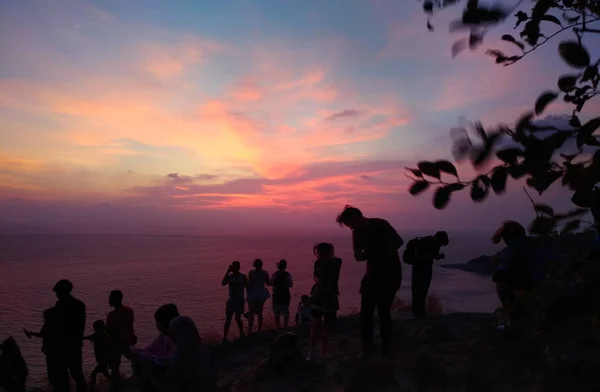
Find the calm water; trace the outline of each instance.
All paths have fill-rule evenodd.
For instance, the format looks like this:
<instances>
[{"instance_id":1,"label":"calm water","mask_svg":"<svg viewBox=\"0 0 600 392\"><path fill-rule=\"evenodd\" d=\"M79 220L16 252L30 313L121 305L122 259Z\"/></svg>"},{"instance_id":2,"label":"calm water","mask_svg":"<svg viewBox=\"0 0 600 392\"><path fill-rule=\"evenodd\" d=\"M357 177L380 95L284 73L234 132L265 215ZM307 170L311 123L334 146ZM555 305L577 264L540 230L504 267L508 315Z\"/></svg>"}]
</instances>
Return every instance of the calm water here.
<instances>
[{"instance_id":1,"label":"calm water","mask_svg":"<svg viewBox=\"0 0 600 392\"><path fill-rule=\"evenodd\" d=\"M259 237L255 238L221 237L65 235L0 235L0 338L15 336L22 348L31 372L30 378L33 383L42 381L45 375L44 360L40 351L41 340L27 340L21 331L23 327L38 330L42 322L42 311L54 304L55 299L51 290L54 283L61 278L69 278L74 284L74 295L86 302L88 314L88 331L95 319L104 319L109 309L107 301L109 290L120 289L125 293L125 303L134 308L136 318L135 327L141 344L148 342L156 335L153 318L154 310L162 304L172 302L177 304L181 312L194 318L201 332L220 332L224 318L224 306L228 289L221 287L220 283L230 261L241 260L244 272L250 269L252 260L260 256L265 262L265 269L270 272L275 271L275 261L286 258L295 282L292 305L298 302L300 295L309 292L312 284L312 245L318 241L332 241L336 246L336 252L344 261L340 281L341 299L341 314L356 309L359 304L358 286L365 267L352 259L350 233L346 232L342 237ZM432 289L443 301L447 309L457 311L491 311L498 305L490 280L460 271L438 268L434 272ZM462 262L485 253L489 254L498 250L491 245L487 237L463 236L450 234L452 243L445 252L447 257L444 262ZM410 267L405 264L403 286L399 294L404 299L410 300ZM84 347L85 370L88 374L94 366L91 346L87 343ZM406 233L400 233L407 241L411 236Z\"/></svg>"}]
</instances>

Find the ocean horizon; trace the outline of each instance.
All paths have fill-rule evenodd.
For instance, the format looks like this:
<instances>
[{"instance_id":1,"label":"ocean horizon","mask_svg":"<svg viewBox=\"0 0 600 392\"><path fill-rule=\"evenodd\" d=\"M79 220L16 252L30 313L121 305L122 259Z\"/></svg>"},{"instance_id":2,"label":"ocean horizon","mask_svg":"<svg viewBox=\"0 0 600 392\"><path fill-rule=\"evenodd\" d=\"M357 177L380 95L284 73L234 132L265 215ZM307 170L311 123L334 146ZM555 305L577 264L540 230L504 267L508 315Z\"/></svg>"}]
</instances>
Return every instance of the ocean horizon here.
<instances>
[{"instance_id":1,"label":"ocean horizon","mask_svg":"<svg viewBox=\"0 0 600 392\"><path fill-rule=\"evenodd\" d=\"M350 231L341 231L334 235L328 234L231 236L217 235L59 234L19 234L0 235L0 338L14 336L20 345L30 369L32 383L44 382L45 366L40 340L25 338L21 328L39 330L42 324L42 312L56 302L51 286L60 279L67 278L74 283L74 295L87 304L86 330L90 332L93 321L105 318L109 310L108 293L118 288L124 292L124 302L135 311L135 328L141 345L149 343L156 333L153 314L160 305L171 302L176 303L181 312L193 318L202 333L221 334L228 289L221 286L221 280L232 260L240 260L244 274L248 272L254 259L261 258L268 272L273 272L277 261L284 258L288 261L288 270L293 276L291 319L301 295L309 292L312 286L313 244L323 241L332 242L343 261L340 279L340 314L349 314L360 307L359 286L366 264L353 261ZM493 284L489 279L458 270L435 268L430 292L439 297L446 311L465 311L492 312L498 305ZM502 249L490 243L489 236L450 232L450 244L444 251L446 257L442 263L460 263L484 254L492 254ZM410 303L410 266L403 264L403 282L397 296ZM84 343L84 369L88 374L94 366L91 344ZM411 238L426 232L400 232L406 243ZM265 306L265 314L271 313L270 300Z\"/></svg>"}]
</instances>

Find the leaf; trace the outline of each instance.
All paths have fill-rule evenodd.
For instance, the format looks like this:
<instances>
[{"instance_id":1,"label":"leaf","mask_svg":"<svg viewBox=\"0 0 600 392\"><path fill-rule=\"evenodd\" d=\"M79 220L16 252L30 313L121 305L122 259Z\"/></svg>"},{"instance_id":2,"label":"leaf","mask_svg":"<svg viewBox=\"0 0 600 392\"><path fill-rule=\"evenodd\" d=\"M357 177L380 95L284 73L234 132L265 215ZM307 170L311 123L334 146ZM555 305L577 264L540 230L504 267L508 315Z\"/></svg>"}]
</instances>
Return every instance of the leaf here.
<instances>
[{"instance_id":1,"label":"leaf","mask_svg":"<svg viewBox=\"0 0 600 392\"><path fill-rule=\"evenodd\" d=\"M579 119L576 115L572 115L571 119L569 121L569 125L572 127L576 128L580 128L581 127L581 123Z\"/></svg>"},{"instance_id":2,"label":"leaf","mask_svg":"<svg viewBox=\"0 0 600 392\"><path fill-rule=\"evenodd\" d=\"M481 185L479 180L472 182L471 192L470 195L471 199L475 202L483 202L487 196L488 194L488 187L484 186Z\"/></svg>"},{"instance_id":3,"label":"leaf","mask_svg":"<svg viewBox=\"0 0 600 392\"><path fill-rule=\"evenodd\" d=\"M568 92L573 90L576 86L577 81L579 77L579 75L562 75L558 80L557 84L559 89L564 92Z\"/></svg>"},{"instance_id":4,"label":"leaf","mask_svg":"<svg viewBox=\"0 0 600 392\"><path fill-rule=\"evenodd\" d=\"M436 191L434 195L433 202L434 207L439 210L440 210L446 207L450 200L451 192L447 187L439 187Z\"/></svg>"},{"instance_id":5,"label":"leaf","mask_svg":"<svg viewBox=\"0 0 600 392\"><path fill-rule=\"evenodd\" d=\"M573 218L578 216L585 215L588 211L588 209L584 208L576 208L564 214L564 218Z\"/></svg>"},{"instance_id":6,"label":"leaf","mask_svg":"<svg viewBox=\"0 0 600 392\"><path fill-rule=\"evenodd\" d=\"M419 170L425 175L439 179L440 179L440 172L436 165L434 163L426 161L422 161L417 164Z\"/></svg>"},{"instance_id":7,"label":"leaf","mask_svg":"<svg viewBox=\"0 0 600 392\"><path fill-rule=\"evenodd\" d=\"M418 169L410 168L406 167L405 169L411 172L414 176L418 177L422 177L422 173Z\"/></svg>"},{"instance_id":8,"label":"leaf","mask_svg":"<svg viewBox=\"0 0 600 392\"><path fill-rule=\"evenodd\" d=\"M508 176L508 169L503 166L498 166L493 172L491 178L491 185L494 192L499 195L504 193L506 189L506 184Z\"/></svg>"},{"instance_id":9,"label":"leaf","mask_svg":"<svg viewBox=\"0 0 600 392\"><path fill-rule=\"evenodd\" d=\"M565 224L561 230L560 234L565 234L571 232L580 228L580 224L581 224L580 220L571 220Z\"/></svg>"},{"instance_id":10,"label":"leaf","mask_svg":"<svg viewBox=\"0 0 600 392\"><path fill-rule=\"evenodd\" d=\"M537 190L540 195L548 189L556 180L562 176L562 172L550 170L551 171L544 172L535 178L532 185Z\"/></svg>"},{"instance_id":11,"label":"leaf","mask_svg":"<svg viewBox=\"0 0 600 392\"><path fill-rule=\"evenodd\" d=\"M531 127L531 121L534 117L534 113L530 112L525 112L520 118L517 122L515 129L517 133L522 133L526 129L530 129Z\"/></svg>"},{"instance_id":12,"label":"leaf","mask_svg":"<svg viewBox=\"0 0 600 392\"><path fill-rule=\"evenodd\" d=\"M504 162L509 163L516 163L518 158L519 157L524 155L523 151L517 148L505 148L507 149L500 150L496 152L496 156L501 160Z\"/></svg>"},{"instance_id":13,"label":"leaf","mask_svg":"<svg viewBox=\"0 0 600 392\"><path fill-rule=\"evenodd\" d=\"M519 179L526 175L528 170L526 166L522 165L513 165L515 166L510 166L508 170L511 177L511 178L515 179Z\"/></svg>"},{"instance_id":14,"label":"leaf","mask_svg":"<svg viewBox=\"0 0 600 392\"><path fill-rule=\"evenodd\" d=\"M536 217L529 227L529 232L533 234L542 235L548 235L554 229L555 225L555 221L553 218L545 216L539 216L541 217Z\"/></svg>"},{"instance_id":15,"label":"leaf","mask_svg":"<svg viewBox=\"0 0 600 392\"><path fill-rule=\"evenodd\" d=\"M589 190L585 191L581 190L582 191L576 191L572 196L571 200L576 206L584 208L590 208L596 202L594 192Z\"/></svg>"},{"instance_id":16,"label":"leaf","mask_svg":"<svg viewBox=\"0 0 600 392\"><path fill-rule=\"evenodd\" d=\"M536 101L535 106L535 114L538 115L542 114L545 109L551 102L555 100L558 96L557 94L553 92L547 91L540 95Z\"/></svg>"},{"instance_id":17,"label":"leaf","mask_svg":"<svg viewBox=\"0 0 600 392\"><path fill-rule=\"evenodd\" d=\"M573 67L578 68L584 68L590 65L590 58L589 54L585 48L576 41L562 41L558 46L558 50L560 55L567 64Z\"/></svg>"},{"instance_id":18,"label":"leaf","mask_svg":"<svg viewBox=\"0 0 600 392\"><path fill-rule=\"evenodd\" d=\"M506 34L501 37L502 40L513 43L514 44L520 48L522 50L526 49L525 48L525 45L521 42L517 41L512 35Z\"/></svg>"},{"instance_id":19,"label":"leaf","mask_svg":"<svg viewBox=\"0 0 600 392\"><path fill-rule=\"evenodd\" d=\"M550 216L554 216L554 210L549 206L545 204L540 204L542 203L538 204L535 204L534 209L537 212L535 213L540 213L545 214Z\"/></svg>"},{"instance_id":20,"label":"leaf","mask_svg":"<svg viewBox=\"0 0 600 392\"><path fill-rule=\"evenodd\" d=\"M458 177L458 173L456 167L450 162L446 160L439 160L435 162L434 163L439 171L445 173L453 175L457 177Z\"/></svg>"},{"instance_id":21,"label":"leaf","mask_svg":"<svg viewBox=\"0 0 600 392\"><path fill-rule=\"evenodd\" d=\"M425 191L429 186L429 182L424 180L422 181L417 181L413 183L409 190L409 193L413 196L415 196Z\"/></svg>"},{"instance_id":22,"label":"leaf","mask_svg":"<svg viewBox=\"0 0 600 392\"><path fill-rule=\"evenodd\" d=\"M465 185L461 183L453 183L446 186L444 187L447 188L450 192L454 192L459 191L465 188Z\"/></svg>"},{"instance_id":23,"label":"leaf","mask_svg":"<svg viewBox=\"0 0 600 392\"><path fill-rule=\"evenodd\" d=\"M548 21L556 24L562 27L562 25L559 19L552 15L546 15L548 14L541 16L541 20Z\"/></svg>"},{"instance_id":24,"label":"leaf","mask_svg":"<svg viewBox=\"0 0 600 392\"><path fill-rule=\"evenodd\" d=\"M454 58L463 51L467 48L468 42L466 39L460 39L453 44L451 49L452 57L453 58Z\"/></svg>"},{"instance_id":25,"label":"leaf","mask_svg":"<svg viewBox=\"0 0 600 392\"><path fill-rule=\"evenodd\" d=\"M595 132L599 127L600 129L600 117L597 117L590 120L583 125L581 131L584 133L590 134L590 135Z\"/></svg>"}]
</instances>

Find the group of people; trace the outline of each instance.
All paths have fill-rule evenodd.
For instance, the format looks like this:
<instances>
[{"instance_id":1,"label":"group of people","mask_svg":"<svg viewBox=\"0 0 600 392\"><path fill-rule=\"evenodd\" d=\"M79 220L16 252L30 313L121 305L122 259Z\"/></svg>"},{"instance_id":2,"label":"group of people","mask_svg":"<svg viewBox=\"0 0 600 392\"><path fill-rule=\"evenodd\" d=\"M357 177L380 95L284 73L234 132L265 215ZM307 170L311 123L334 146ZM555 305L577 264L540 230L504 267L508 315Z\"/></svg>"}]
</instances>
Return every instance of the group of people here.
<instances>
[{"instance_id":1,"label":"group of people","mask_svg":"<svg viewBox=\"0 0 600 392\"><path fill-rule=\"evenodd\" d=\"M58 299L55 305L43 312L44 322L39 332L23 329L28 338L36 337L42 339L42 351L45 355L48 380L54 392L69 392L72 378L78 392L86 391L86 380L82 368L82 350L84 341L92 341L96 363L91 375L91 391L95 389L97 375L102 374L107 378L114 392L120 389L120 365L123 357L130 360L134 376L143 391L183 391L212 390L214 383L210 369L210 354L203 345L197 328L191 318L179 314L176 304L166 304L158 308L154 315L158 334L151 344L144 348L136 347L137 339L134 329L134 311L123 303L123 293L117 289L109 293L109 305L114 309L107 314L106 321L98 320L93 323L93 333L85 336L86 305L72 295L73 284L67 280L61 280L52 288ZM9 363L2 364L5 371L9 364L11 370L4 373L12 375L10 380L3 380L2 386L11 391L24 391L27 374L27 367L14 338L9 338L2 345L2 359Z\"/></svg>"},{"instance_id":2,"label":"group of people","mask_svg":"<svg viewBox=\"0 0 600 392\"><path fill-rule=\"evenodd\" d=\"M168 389L173 391L208 390L214 385L210 370L210 356L204 347L194 322L188 317L180 315L175 304L164 304L154 313L158 335L151 345L142 349L137 347L133 310L123 304L123 293L117 290L110 292L109 303L113 309L104 320L93 322L93 334L85 336L86 306L71 294L73 286L68 280L60 280L53 289L58 299L55 306L44 312L44 325L39 332L25 331L26 337L42 337L42 350L46 356L48 378L55 391L68 391L71 376L80 392L85 391L86 381L82 371L82 344L85 339L93 342L97 365L92 373L92 388L98 374L106 375L114 389L118 389L120 361L123 356L131 360L134 375L145 391ZM373 337L373 317L376 309L379 317L381 353L387 356L392 350L393 327L391 309L402 281L402 268L399 250L405 243L396 230L384 219L365 217L358 208L347 205L337 218L337 224L351 229L354 258L360 262L366 262L366 272L361 281L360 328L363 355L372 355L376 350ZM264 304L271 297L277 328L288 328L293 278L287 270L287 260L277 262L277 271L271 275L264 270L262 260L256 258L248 275L243 274L238 260L230 264L221 283L229 288L229 298L226 304L223 338L225 342L234 316L242 337L244 333L242 317L248 318L248 333L252 332L256 318L258 331L262 330ZM315 259L313 269L314 284L310 293L303 295L297 309L296 323L311 323L307 360L313 359L320 339L322 356L328 356L332 322L336 320L339 307L339 280L342 263L331 243L318 243L313 249ZM529 290L546 277L546 267L532 263L531 251L533 240L518 222L506 221L495 235L492 242L504 241L509 251L493 278L508 319L518 294ZM431 282L433 261L446 257L439 251L450 242L447 233L441 231L432 236L418 237L408 242L401 259L412 266L412 309L415 317L425 317L427 293ZM14 353L14 359L21 355L13 338L3 342L2 367L8 361L15 369L12 383L27 377L24 362L5 360L5 353Z\"/></svg>"}]
</instances>

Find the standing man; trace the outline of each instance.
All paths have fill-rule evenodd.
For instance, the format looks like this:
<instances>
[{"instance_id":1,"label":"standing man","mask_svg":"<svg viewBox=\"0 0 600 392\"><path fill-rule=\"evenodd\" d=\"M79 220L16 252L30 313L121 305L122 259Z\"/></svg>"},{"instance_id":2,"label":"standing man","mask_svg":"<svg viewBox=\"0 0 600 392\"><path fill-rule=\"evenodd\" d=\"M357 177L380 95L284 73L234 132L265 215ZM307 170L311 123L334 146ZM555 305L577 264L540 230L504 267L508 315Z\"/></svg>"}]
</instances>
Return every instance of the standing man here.
<instances>
[{"instance_id":1,"label":"standing man","mask_svg":"<svg viewBox=\"0 0 600 392\"><path fill-rule=\"evenodd\" d=\"M134 345L138 342L134 330L134 313L133 309L127 306L123 305L123 293L119 290L112 290L109 295L109 306L113 307L112 311L108 313L105 330L108 336L108 344L109 364L111 371L111 382L113 390L118 390L120 381L120 366L122 354L126 348Z\"/></svg>"},{"instance_id":2,"label":"standing man","mask_svg":"<svg viewBox=\"0 0 600 392\"><path fill-rule=\"evenodd\" d=\"M226 318L224 326L224 336L223 341L226 342L232 319L234 315L240 332L240 337L244 336L243 325L241 317L244 312L245 304L245 297L244 293L248 284L247 276L240 272L241 266L239 261L234 261L228 268L226 273L222 281L222 286L229 286L229 298L226 304Z\"/></svg>"},{"instance_id":3,"label":"standing man","mask_svg":"<svg viewBox=\"0 0 600 392\"><path fill-rule=\"evenodd\" d=\"M404 242L393 227L385 220L377 218L366 218L358 208L347 205L338 216L336 220L340 226L346 226L352 230L354 257L358 262L367 261L367 271L361 282L361 310L360 314L361 324L361 337L363 349L363 354L369 354L373 352L373 315L376 307L378 312L382 345L381 350L384 355L390 354L393 331L393 326L391 318L391 309L396 293L401 285L402 275L400 258L397 252Z\"/></svg>"},{"instance_id":4,"label":"standing man","mask_svg":"<svg viewBox=\"0 0 600 392\"><path fill-rule=\"evenodd\" d=\"M403 258L407 264L412 264L412 277L411 281L412 303L412 311L415 318L426 317L426 301L432 278L432 271L433 261L445 258L445 254L440 253L440 248L449 244L448 234L444 231L439 231L433 236L428 236L411 240L407 245Z\"/></svg>"},{"instance_id":5,"label":"standing man","mask_svg":"<svg viewBox=\"0 0 600 392\"><path fill-rule=\"evenodd\" d=\"M77 392L86 392L86 383L82 368L82 349L86 320L86 307L84 303L71 295L73 285L69 280L63 279L56 283L53 289L58 300L55 305L57 312L57 318L63 323L60 327L60 344L59 348L62 353L57 370L57 380L61 385L56 389L67 391L69 390L69 383L68 374L69 372L76 385Z\"/></svg>"}]
</instances>

